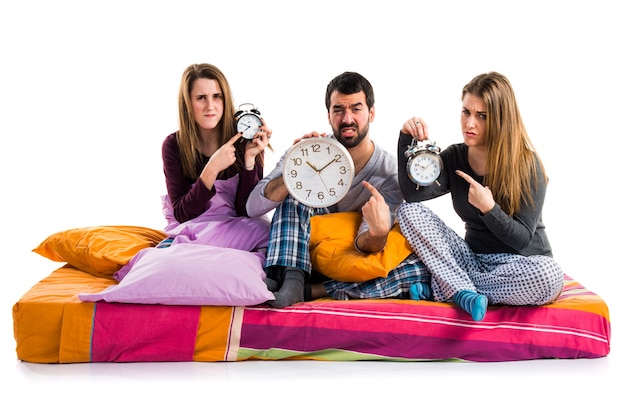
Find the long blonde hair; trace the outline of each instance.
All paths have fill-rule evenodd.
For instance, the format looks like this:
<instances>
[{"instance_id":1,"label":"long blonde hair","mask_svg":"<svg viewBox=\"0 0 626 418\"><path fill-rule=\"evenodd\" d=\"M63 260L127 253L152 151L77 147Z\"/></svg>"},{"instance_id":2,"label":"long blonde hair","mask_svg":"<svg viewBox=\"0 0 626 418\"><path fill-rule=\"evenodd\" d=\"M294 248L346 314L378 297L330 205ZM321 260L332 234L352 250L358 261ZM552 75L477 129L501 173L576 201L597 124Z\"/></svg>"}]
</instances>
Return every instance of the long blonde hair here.
<instances>
[{"instance_id":1,"label":"long blonde hair","mask_svg":"<svg viewBox=\"0 0 626 418\"><path fill-rule=\"evenodd\" d=\"M532 187L537 185L539 167L546 183L547 179L543 165L528 135L522 120L512 87L508 79L495 71L475 76L463 89L462 98L468 93L482 98L486 106L486 142L488 150L485 183L492 191L495 200L508 215L512 216L519 211L522 203L534 205L532 194Z\"/></svg>"},{"instance_id":2,"label":"long blonde hair","mask_svg":"<svg viewBox=\"0 0 626 418\"><path fill-rule=\"evenodd\" d=\"M232 92L226 77L215 65L205 64L193 64L186 68L181 79L178 100L179 122L179 130L177 135L184 175L193 179L197 178L196 166L201 157L202 142L199 130L194 118L191 96L191 90L195 81L201 78L216 80L222 92L224 104L223 116L217 127L220 134L219 146L221 146L236 134L234 119L235 109ZM243 165L243 152L244 148L238 147L236 166L239 170ZM224 174L220 173L220 177Z\"/></svg>"}]
</instances>

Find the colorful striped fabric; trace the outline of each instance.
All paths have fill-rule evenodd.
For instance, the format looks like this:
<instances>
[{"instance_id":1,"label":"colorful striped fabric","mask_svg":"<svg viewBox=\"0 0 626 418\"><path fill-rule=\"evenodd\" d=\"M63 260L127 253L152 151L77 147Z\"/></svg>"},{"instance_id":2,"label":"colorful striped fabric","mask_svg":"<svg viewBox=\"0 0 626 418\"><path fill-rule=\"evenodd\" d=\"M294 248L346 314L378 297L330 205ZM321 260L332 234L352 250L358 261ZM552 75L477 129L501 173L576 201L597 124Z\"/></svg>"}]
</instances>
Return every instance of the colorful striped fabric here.
<instances>
[{"instance_id":1,"label":"colorful striped fabric","mask_svg":"<svg viewBox=\"0 0 626 418\"><path fill-rule=\"evenodd\" d=\"M66 266L57 270L37 284L13 306L17 357L28 362L48 363L177 361L227 361L297 359L348 361L355 360L381 360L404 361L447 360L487 362L555 358L594 358L606 356L610 350L610 323L607 305L600 297L566 275L566 288L557 302L541 307L490 306L484 321L476 322L453 304L403 300L363 300L341 301L326 299L304 303L281 309L259 306L254 307L180 306L80 302L77 294L106 288L115 283Z\"/></svg>"},{"instance_id":2,"label":"colorful striped fabric","mask_svg":"<svg viewBox=\"0 0 626 418\"><path fill-rule=\"evenodd\" d=\"M260 359L369 360L417 361L422 360L459 360L487 362L536 359L541 358L590 358L606 356L609 352L610 326L607 307L603 300L567 276L565 290L556 303L542 307L491 306L483 322L475 322L457 307L446 303L382 300L339 301L327 300L304 303L282 309L255 307L242 308L241 321L232 327L240 330L237 338L230 341L231 360Z\"/></svg>"}]
</instances>

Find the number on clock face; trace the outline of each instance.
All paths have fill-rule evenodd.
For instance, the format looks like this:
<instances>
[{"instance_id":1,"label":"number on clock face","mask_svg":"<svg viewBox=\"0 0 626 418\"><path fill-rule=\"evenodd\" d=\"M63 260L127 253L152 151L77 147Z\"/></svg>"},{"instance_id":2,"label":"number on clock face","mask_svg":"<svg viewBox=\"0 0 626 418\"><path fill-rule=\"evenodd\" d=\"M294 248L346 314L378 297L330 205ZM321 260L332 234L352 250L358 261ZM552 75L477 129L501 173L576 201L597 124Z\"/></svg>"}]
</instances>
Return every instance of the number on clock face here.
<instances>
[{"instance_id":1,"label":"number on clock face","mask_svg":"<svg viewBox=\"0 0 626 418\"><path fill-rule=\"evenodd\" d=\"M335 139L314 137L302 140L293 146L287 153L283 170L283 179L290 194L298 201L312 207L328 207L340 201L349 190L354 176L354 167L353 162L347 150Z\"/></svg>"}]
</instances>

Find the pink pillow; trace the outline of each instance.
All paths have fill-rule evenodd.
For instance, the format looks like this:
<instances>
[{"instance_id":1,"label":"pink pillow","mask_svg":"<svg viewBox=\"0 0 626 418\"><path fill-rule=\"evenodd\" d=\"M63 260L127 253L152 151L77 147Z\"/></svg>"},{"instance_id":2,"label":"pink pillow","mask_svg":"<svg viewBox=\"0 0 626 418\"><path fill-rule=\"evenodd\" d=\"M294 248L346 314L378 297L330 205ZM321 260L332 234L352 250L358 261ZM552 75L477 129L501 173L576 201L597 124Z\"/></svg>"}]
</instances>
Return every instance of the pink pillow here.
<instances>
[{"instance_id":1,"label":"pink pillow","mask_svg":"<svg viewBox=\"0 0 626 418\"><path fill-rule=\"evenodd\" d=\"M86 302L94 302L99 301L146 304L244 306L256 305L274 299L274 295L267 288L263 280L265 274L262 265L264 255L241 250L203 245L181 243L167 248L147 248L141 251L125 266L116 274L121 279L120 283L95 294L79 294L79 300Z\"/></svg>"}]
</instances>

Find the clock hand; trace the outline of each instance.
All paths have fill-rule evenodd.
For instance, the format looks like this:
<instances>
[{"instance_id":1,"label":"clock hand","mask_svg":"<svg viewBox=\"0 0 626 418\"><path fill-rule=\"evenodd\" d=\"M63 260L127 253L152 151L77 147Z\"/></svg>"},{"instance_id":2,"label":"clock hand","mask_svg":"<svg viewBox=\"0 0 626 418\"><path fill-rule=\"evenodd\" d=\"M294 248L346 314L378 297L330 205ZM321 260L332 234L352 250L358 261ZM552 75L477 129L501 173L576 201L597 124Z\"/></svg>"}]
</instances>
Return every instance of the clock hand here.
<instances>
[{"instance_id":1,"label":"clock hand","mask_svg":"<svg viewBox=\"0 0 626 418\"><path fill-rule=\"evenodd\" d=\"M319 170L320 173L322 171L337 160L334 159L332 160L323 167L320 169Z\"/></svg>"},{"instance_id":2,"label":"clock hand","mask_svg":"<svg viewBox=\"0 0 626 418\"><path fill-rule=\"evenodd\" d=\"M316 173L318 173L322 170L318 170L313 164L308 161L306 161L306 164L310 166L315 172L316 170Z\"/></svg>"},{"instance_id":3,"label":"clock hand","mask_svg":"<svg viewBox=\"0 0 626 418\"><path fill-rule=\"evenodd\" d=\"M317 173L320 179L320 180L322 183L327 192L330 193L330 190L329 192L328 188L325 183L321 175L321 171L320 169Z\"/></svg>"}]
</instances>

